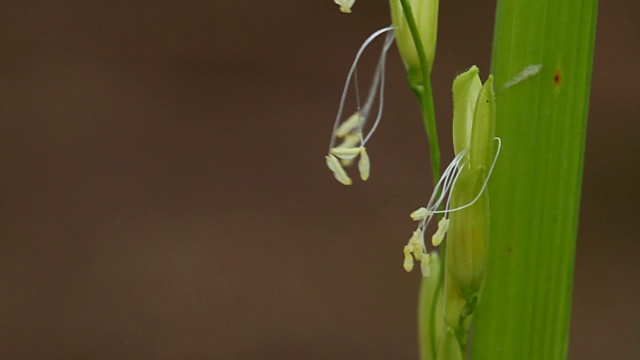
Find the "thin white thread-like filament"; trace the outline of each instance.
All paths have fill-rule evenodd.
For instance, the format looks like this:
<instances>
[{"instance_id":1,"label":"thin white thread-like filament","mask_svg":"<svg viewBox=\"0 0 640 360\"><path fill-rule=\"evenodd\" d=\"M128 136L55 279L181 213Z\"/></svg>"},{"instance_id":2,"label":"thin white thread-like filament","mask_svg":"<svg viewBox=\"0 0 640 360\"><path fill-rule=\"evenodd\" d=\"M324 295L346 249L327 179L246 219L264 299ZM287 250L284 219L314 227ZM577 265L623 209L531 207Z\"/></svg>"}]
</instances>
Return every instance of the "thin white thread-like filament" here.
<instances>
[{"instance_id":1,"label":"thin white thread-like filament","mask_svg":"<svg viewBox=\"0 0 640 360\"><path fill-rule=\"evenodd\" d=\"M335 138L335 132L337 129L341 120L348 91L349 86L351 82L352 77L356 69L359 60L367 46L380 35L386 32L393 31L393 27L385 27L375 32L367 38L358 51L356 55L353 63L348 73L343 90L340 101L338 112L335 120L332 134L329 146L329 150L334 147L336 139Z\"/></svg>"},{"instance_id":2,"label":"thin white thread-like filament","mask_svg":"<svg viewBox=\"0 0 640 360\"><path fill-rule=\"evenodd\" d=\"M489 171L481 188L476 197L470 202L457 208L440 211L433 211L433 213L448 213L461 210L471 206L479 199L485 190L487 186L501 150L501 140L498 136L493 139L498 141L498 147L491 166Z\"/></svg>"},{"instance_id":3,"label":"thin white thread-like filament","mask_svg":"<svg viewBox=\"0 0 640 360\"><path fill-rule=\"evenodd\" d=\"M384 99L384 89L386 70L386 59L387 53L396 35L392 32L387 35L376 71L376 78L380 78L379 91L379 100L378 113L375 121L372 127L362 143L363 146L371 137L377 128L382 118ZM375 92L370 90L370 97L367 101L367 103L363 109L364 118L361 124L361 130L365 123L369 115L368 113L375 97Z\"/></svg>"}]
</instances>

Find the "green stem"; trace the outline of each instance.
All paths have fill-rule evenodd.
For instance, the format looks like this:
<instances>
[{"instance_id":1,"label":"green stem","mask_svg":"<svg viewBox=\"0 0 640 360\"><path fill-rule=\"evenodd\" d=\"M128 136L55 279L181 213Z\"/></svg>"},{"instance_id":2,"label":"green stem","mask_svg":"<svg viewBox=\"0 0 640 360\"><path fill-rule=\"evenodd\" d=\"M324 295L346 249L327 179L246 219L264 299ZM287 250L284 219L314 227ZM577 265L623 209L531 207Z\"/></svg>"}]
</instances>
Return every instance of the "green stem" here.
<instances>
[{"instance_id":1,"label":"green stem","mask_svg":"<svg viewBox=\"0 0 640 360\"><path fill-rule=\"evenodd\" d=\"M438 281L434 293L434 300L431 305L430 312L430 316L429 323L431 334L431 338L430 340L432 344L431 348L432 352L432 359L436 359L437 353L437 341L436 337L437 333L436 326L437 326L436 321L437 317L436 315L440 294L444 280L444 271L441 271L438 277Z\"/></svg>"},{"instance_id":2,"label":"green stem","mask_svg":"<svg viewBox=\"0 0 640 360\"><path fill-rule=\"evenodd\" d=\"M410 86L418 98L425 128L429 142L433 184L436 185L440 179L440 154L433 99L430 77L430 65L427 61L424 49L411 7L407 0L400 0L417 52L419 58L422 76L422 84L416 84L410 80ZM432 359L436 359L435 318L439 293L441 286L441 279L439 279L436 289L436 293L431 303L426 301L424 291L420 291L418 309L419 329L429 328L430 338L426 340L429 341L431 346L423 343L424 339L420 338L421 357L425 360L431 355ZM427 324L421 324L426 319L419 314L431 314L426 318ZM426 351L427 347L431 349L430 354Z\"/></svg>"},{"instance_id":3,"label":"green stem","mask_svg":"<svg viewBox=\"0 0 640 360\"><path fill-rule=\"evenodd\" d=\"M437 346L438 335L444 331L443 327L444 323L439 321L438 312L442 312L442 305L441 301L442 295L442 286L444 279L444 268L440 258L436 253L432 253L430 266L431 270L431 276L422 278L419 293L418 318L418 335L419 341L420 359L425 360L435 360L437 353Z\"/></svg>"},{"instance_id":4,"label":"green stem","mask_svg":"<svg viewBox=\"0 0 640 360\"><path fill-rule=\"evenodd\" d=\"M431 164L432 166L432 174L434 186L440 179L440 156L439 145L436 126L433 99L430 80L427 80L425 87L411 83L412 89L418 98L425 128L429 140Z\"/></svg>"},{"instance_id":5,"label":"green stem","mask_svg":"<svg viewBox=\"0 0 640 360\"><path fill-rule=\"evenodd\" d=\"M425 80L426 87L410 83L412 89L418 98L425 128L429 139L433 184L436 185L440 179L440 155L438 139L436 128L433 100L430 79ZM436 315L438 300L442 286L445 271L441 271L438 277L438 283L434 290L433 300L430 304L426 299L426 295L424 291L420 291L418 309L418 315L419 322L424 321L425 317L421 316L422 313L428 313L427 324L419 324L419 329L423 326L428 326L430 336L428 340L432 345L427 347L423 342L422 335L420 339L421 356L423 360L436 359L437 354L436 323ZM426 348L431 348L430 354L427 354Z\"/></svg>"},{"instance_id":6,"label":"green stem","mask_svg":"<svg viewBox=\"0 0 640 360\"><path fill-rule=\"evenodd\" d=\"M411 87L418 98L420 105L424 123L430 145L430 153L433 179L435 187L440 178L440 155L433 100L430 78L430 65L427 61L423 45L420 36L418 28L414 18L412 10L408 0L400 0L418 55L422 72L422 84L410 83Z\"/></svg>"}]
</instances>

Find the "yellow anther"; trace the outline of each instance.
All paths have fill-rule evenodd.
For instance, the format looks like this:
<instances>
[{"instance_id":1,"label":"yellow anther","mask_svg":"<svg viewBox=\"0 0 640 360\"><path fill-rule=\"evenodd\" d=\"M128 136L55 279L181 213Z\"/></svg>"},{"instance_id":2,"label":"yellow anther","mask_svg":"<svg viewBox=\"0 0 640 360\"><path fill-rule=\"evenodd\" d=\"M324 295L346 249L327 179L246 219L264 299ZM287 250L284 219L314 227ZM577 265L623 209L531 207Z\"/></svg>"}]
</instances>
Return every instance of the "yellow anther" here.
<instances>
[{"instance_id":1,"label":"yellow anther","mask_svg":"<svg viewBox=\"0 0 640 360\"><path fill-rule=\"evenodd\" d=\"M344 13L351 13L351 9L355 2L355 0L334 0L334 3L340 6L340 11Z\"/></svg>"},{"instance_id":2,"label":"yellow anther","mask_svg":"<svg viewBox=\"0 0 640 360\"><path fill-rule=\"evenodd\" d=\"M408 243L405 247L410 251L408 252L413 252L415 249L414 245L410 243Z\"/></svg>"},{"instance_id":3,"label":"yellow anther","mask_svg":"<svg viewBox=\"0 0 640 360\"><path fill-rule=\"evenodd\" d=\"M344 138L343 142L341 143L337 146L334 148L351 148L358 147L358 144L359 146L361 140L361 136L358 134L350 133L352 134L347 134ZM340 163L345 167L351 166L355 158L351 158L353 159L340 159Z\"/></svg>"},{"instance_id":4,"label":"yellow anther","mask_svg":"<svg viewBox=\"0 0 640 360\"><path fill-rule=\"evenodd\" d=\"M414 231L413 235L409 241L409 245L413 253L416 260L420 261L422 257L423 253L423 248L421 238L422 234L420 231L416 230L417 231Z\"/></svg>"},{"instance_id":5,"label":"yellow anther","mask_svg":"<svg viewBox=\"0 0 640 360\"><path fill-rule=\"evenodd\" d=\"M437 232L432 236L432 242L433 246L439 246L439 245L443 240L443 235L442 235Z\"/></svg>"},{"instance_id":6,"label":"yellow anther","mask_svg":"<svg viewBox=\"0 0 640 360\"><path fill-rule=\"evenodd\" d=\"M430 275L430 256L429 254L425 254L422 258L420 266L422 275L424 277L429 277Z\"/></svg>"},{"instance_id":7,"label":"yellow anther","mask_svg":"<svg viewBox=\"0 0 640 360\"><path fill-rule=\"evenodd\" d=\"M362 180L365 181L369 178L370 172L370 161L365 147L361 147L360 154L360 158L358 164L358 169Z\"/></svg>"},{"instance_id":8,"label":"yellow anther","mask_svg":"<svg viewBox=\"0 0 640 360\"><path fill-rule=\"evenodd\" d=\"M360 153L362 148L356 147L358 148L348 148L336 147L331 149L331 154L332 154L341 159L348 160L350 160L361 154Z\"/></svg>"},{"instance_id":9,"label":"yellow anther","mask_svg":"<svg viewBox=\"0 0 640 360\"><path fill-rule=\"evenodd\" d=\"M403 266L406 272L411 272L413 268L414 264L414 261L408 246L405 246L403 250L404 256L404 261Z\"/></svg>"},{"instance_id":10,"label":"yellow anther","mask_svg":"<svg viewBox=\"0 0 640 360\"><path fill-rule=\"evenodd\" d=\"M415 256L416 261L421 261L425 253L423 252L421 248L417 248L417 249L414 248L413 252L414 258Z\"/></svg>"},{"instance_id":11,"label":"yellow anther","mask_svg":"<svg viewBox=\"0 0 640 360\"><path fill-rule=\"evenodd\" d=\"M353 114L339 126L335 133L336 137L344 137L350 133L357 128L360 124L361 118L360 113L361 112L357 111Z\"/></svg>"},{"instance_id":12,"label":"yellow anther","mask_svg":"<svg viewBox=\"0 0 640 360\"><path fill-rule=\"evenodd\" d=\"M355 160L356 159L340 159L340 162L343 167L348 167L352 165Z\"/></svg>"},{"instance_id":13,"label":"yellow anther","mask_svg":"<svg viewBox=\"0 0 640 360\"><path fill-rule=\"evenodd\" d=\"M356 145L359 145L361 139L360 135L356 134L349 134L345 136L343 142L339 144L336 148L353 148L358 146Z\"/></svg>"},{"instance_id":14,"label":"yellow anther","mask_svg":"<svg viewBox=\"0 0 640 360\"><path fill-rule=\"evenodd\" d=\"M438 228L436 232L432 237L432 243L434 246L438 246L442 241L448 229L449 221L449 219L443 217L438 223Z\"/></svg>"},{"instance_id":15,"label":"yellow anther","mask_svg":"<svg viewBox=\"0 0 640 360\"><path fill-rule=\"evenodd\" d=\"M341 183L345 185L351 185L352 181L347 174L336 157L332 155L325 156L327 166L333 173L335 178Z\"/></svg>"},{"instance_id":16,"label":"yellow anther","mask_svg":"<svg viewBox=\"0 0 640 360\"><path fill-rule=\"evenodd\" d=\"M331 155L332 154L341 159L349 160L353 159L359 155L361 154L363 148L361 147L351 148L335 147L330 150Z\"/></svg>"},{"instance_id":17,"label":"yellow anther","mask_svg":"<svg viewBox=\"0 0 640 360\"><path fill-rule=\"evenodd\" d=\"M415 221L419 221L424 220L427 216L431 215L431 212L424 207L422 207L410 213L410 217Z\"/></svg>"},{"instance_id":18,"label":"yellow anther","mask_svg":"<svg viewBox=\"0 0 640 360\"><path fill-rule=\"evenodd\" d=\"M414 236L410 239L409 244L413 252L414 251L421 250L422 246L421 247L420 239Z\"/></svg>"}]
</instances>

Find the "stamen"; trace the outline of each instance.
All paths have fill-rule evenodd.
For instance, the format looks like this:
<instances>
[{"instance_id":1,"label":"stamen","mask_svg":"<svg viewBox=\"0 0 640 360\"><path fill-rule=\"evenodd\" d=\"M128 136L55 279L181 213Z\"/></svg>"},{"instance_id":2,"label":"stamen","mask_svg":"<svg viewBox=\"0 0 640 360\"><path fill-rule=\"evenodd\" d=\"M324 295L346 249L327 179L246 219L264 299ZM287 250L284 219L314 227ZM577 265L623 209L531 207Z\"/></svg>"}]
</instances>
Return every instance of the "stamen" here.
<instances>
[{"instance_id":1,"label":"stamen","mask_svg":"<svg viewBox=\"0 0 640 360\"><path fill-rule=\"evenodd\" d=\"M395 38L392 26L375 31L361 46L349 71L340 101L338 112L334 125L334 130L331 138L327 160L327 164L334 173L335 177L342 183L347 185L351 184L351 180L340 164L347 166L351 165L354 159L359 155L358 169L362 180L366 181L370 175L370 160L364 145L373 134L379 125L382 115L384 100L384 91L386 64L386 56ZM383 33L387 33L365 104L360 109L360 96L358 83L357 64L365 48L377 37ZM340 124L348 90L353 76L355 80L355 87L358 110L346 120ZM376 119L367 136L363 138L363 129L370 113L373 103L378 98L378 113ZM346 138L339 146L334 146L337 138ZM346 139L350 136L358 136L358 141L352 138ZM360 146L356 147L359 142Z\"/></svg>"},{"instance_id":2,"label":"stamen","mask_svg":"<svg viewBox=\"0 0 640 360\"><path fill-rule=\"evenodd\" d=\"M429 277L430 275L430 256L429 254L425 254L425 255L421 261L420 268L421 268L421 272L423 277Z\"/></svg>"},{"instance_id":3,"label":"stamen","mask_svg":"<svg viewBox=\"0 0 640 360\"><path fill-rule=\"evenodd\" d=\"M348 167L352 165L355 160L355 158L351 159L340 159L340 163L341 163L343 167Z\"/></svg>"},{"instance_id":4,"label":"stamen","mask_svg":"<svg viewBox=\"0 0 640 360\"><path fill-rule=\"evenodd\" d=\"M423 229L419 229L414 231L409 243L412 247L412 251L417 261L420 261L423 256L426 252L426 248L424 246L424 234L422 230Z\"/></svg>"},{"instance_id":5,"label":"stamen","mask_svg":"<svg viewBox=\"0 0 640 360\"><path fill-rule=\"evenodd\" d=\"M334 148L352 148L357 146L360 142L360 136L355 134L350 134L345 136L343 142Z\"/></svg>"},{"instance_id":6,"label":"stamen","mask_svg":"<svg viewBox=\"0 0 640 360\"><path fill-rule=\"evenodd\" d=\"M341 183L345 185L351 185L352 181L347 174L336 157L332 155L325 156L327 166L333 173L335 178Z\"/></svg>"},{"instance_id":7,"label":"stamen","mask_svg":"<svg viewBox=\"0 0 640 360\"><path fill-rule=\"evenodd\" d=\"M438 223L438 228L436 232L432 237L432 242L433 246L438 246L442 241L448 229L449 221L446 217L443 217Z\"/></svg>"},{"instance_id":8,"label":"stamen","mask_svg":"<svg viewBox=\"0 0 640 360\"><path fill-rule=\"evenodd\" d=\"M472 205L477 201L485 190L498 158L501 148L501 139L497 137L493 139L498 141L498 147L492 164L481 188L477 196L469 203L454 209L450 209L449 206L451 199L451 195L460 174L467 165L466 157L467 153L466 149L460 152L446 168L442 176L436 185L426 207L422 207L414 211L410 215L414 221L421 221L410 240L408 246L417 261L421 261L421 271L425 277L429 276L430 269L428 265L429 259L424 240L424 232L435 214L445 214L463 209ZM431 240L433 246L439 246L444 239L449 225L449 219L445 216L438 223L438 228L432 237ZM444 210L438 210L442 203L446 199L446 206Z\"/></svg>"},{"instance_id":9,"label":"stamen","mask_svg":"<svg viewBox=\"0 0 640 360\"><path fill-rule=\"evenodd\" d=\"M406 245L403 250L404 255L404 259L403 266L406 272L411 272L413 268L414 264L413 258L409 249Z\"/></svg>"},{"instance_id":10,"label":"stamen","mask_svg":"<svg viewBox=\"0 0 640 360\"><path fill-rule=\"evenodd\" d=\"M453 183L454 183L459 173L459 166L467 152L460 152L446 168L442 176L436 185L428 202L426 207L423 207L416 210L409 216L415 221L423 220L417 227L423 231L427 228L434 214L438 212L437 210L448 195Z\"/></svg>"},{"instance_id":11,"label":"stamen","mask_svg":"<svg viewBox=\"0 0 640 360\"><path fill-rule=\"evenodd\" d=\"M365 147L361 147L360 150L360 158L358 164L358 168L360 175L361 179L364 181L368 180L370 173L370 161Z\"/></svg>"},{"instance_id":12,"label":"stamen","mask_svg":"<svg viewBox=\"0 0 640 360\"><path fill-rule=\"evenodd\" d=\"M427 205L427 209L431 210L432 212L436 213L436 211L444 200L448 193L451 188L451 186L459 173L459 165L463 160L464 156L466 156L467 151L463 151L459 153L447 167L435 187L431 197ZM439 193L439 196L436 201L436 197Z\"/></svg>"},{"instance_id":13,"label":"stamen","mask_svg":"<svg viewBox=\"0 0 640 360\"><path fill-rule=\"evenodd\" d=\"M374 83L380 82L379 88L378 113L373 125L366 137L363 140L363 145L368 141L376 130L382 117L384 101L384 89L386 69L386 59L387 53L395 38L395 34L392 32L387 35L379 60L376 70L376 75L374 78ZM372 86L366 102L362 109L362 113L365 114L361 127L363 127L369 114L369 112L375 97L375 93Z\"/></svg>"},{"instance_id":14,"label":"stamen","mask_svg":"<svg viewBox=\"0 0 640 360\"><path fill-rule=\"evenodd\" d=\"M340 138L344 137L351 132L359 127L361 120L360 112L358 110L353 114L346 120L341 124L335 132L335 136Z\"/></svg>"},{"instance_id":15,"label":"stamen","mask_svg":"<svg viewBox=\"0 0 640 360\"><path fill-rule=\"evenodd\" d=\"M349 134L344 137L344 141L331 150L340 148L345 149L350 149L355 147L359 148L358 144L359 145L361 140L361 136L356 134ZM340 162L342 166L346 167L350 166L353 162L355 158L349 159L340 158Z\"/></svg>"},{"instance_id":16,"label":"stamen","mask_svg":"<svg viewBox=\"0 0 640 360\"><path fill-rule=\"evenodd\" d=\"M426 245L424 239L424 233L434 215L445 199L450 200L450 192L454 185L461 170L461 164L464 164L465 158L467 151L465 150L458 154L451 163L447 166L430 197L426 207L422 207L412 212L409 216L415 221L420 221L418 227L414 232L409 242L411 248L416 260L420 261L427 256ZM432 237L432 244L437 247L444 239L448 226L448 219L444 218L438 222L438 229ZM421 265L423 272L423 276L428 276L429 270L428 265L423 262ZM428 263L428 256L424 261Z\"/></svg>"},{"instance_id":17,"label":"stamen","mask_svg":"<svg viewBox=\"0 0 640 360\"><path fill-rule=\"evenodd\" d=\"M430 211L426 208L424 207L420 207L420 208L414 211L410 214L410 216L414 221L418 221L423 220L428 216L430 215Z\"/></svg>"},{"instance_id":18,"label":"stamen","mask_svg":"<svg viewBox=\"0 0 640 360\"><path fill-rule=\"evenodd\" d=\"M335 134L338 128L343 112L347 94L351 81L353 75L356 70L357 65L359 60L367 46L379 36L385 33L393 30L393 27L386 27L375 32L367 38L361 46L356 55L353 63L348 73L344 88L341 97L338 111L334 125L333 134ZM329 149L333 148L335 144L335 136L332 136L329 147ZM362 122L366 120L363 115Z\"/></svg>"},{"instance_id":19,"label":"stamen","mask_svg":"<svg viewBox=\"0 0 640 360\"><path fill-rule=\"evenodd\" d=\"M349 160L353 159L360 154L361 154L362 147L348 148L339 147L335 147L330 150L330 153L341 159Z\"/></svg>"},{"instance_id":20,"label":"stamen","mask_svg":"<svg viewBox=\"0 0 640 360\"><path fill-rule=\"evenodd\" d=\"M496 163L501 150L501 140L498 136L493 139L498 141L498 147L491 166L489 171L481 188L476 197L470 202L457 208L451 209L446 209L442 211L432 211L435 213L448 213L461 210L471 206L479 199L485 190L488 184L488 182L494 169Z\"/></svg>"}]
</instances>

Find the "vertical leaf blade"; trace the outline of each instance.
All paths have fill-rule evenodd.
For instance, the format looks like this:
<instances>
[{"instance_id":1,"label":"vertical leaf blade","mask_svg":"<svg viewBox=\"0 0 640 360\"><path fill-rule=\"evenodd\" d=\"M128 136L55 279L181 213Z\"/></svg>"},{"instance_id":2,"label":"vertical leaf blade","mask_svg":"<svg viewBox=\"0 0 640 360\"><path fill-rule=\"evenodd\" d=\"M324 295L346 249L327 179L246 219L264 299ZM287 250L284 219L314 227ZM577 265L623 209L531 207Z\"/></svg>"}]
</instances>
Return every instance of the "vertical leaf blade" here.
<instances>
[{"instance_id":1,"label":"vertical leaf blade","mask_svg":"<svg viewBox=\"0 0 640 360\"><path fill-rule=\"evenodd\" d=\"M548 359L566 359L577 225L581 185L597 6L597 0L498 0L492 66L495 78L497 109L496 135L502 138L503 148L490 185L491 207L491 240L488 275L476 316L472 349L473 359ZM538 73L514 84L511 80L529 65L543 65Z\"/></svg>"}]
</instances>

